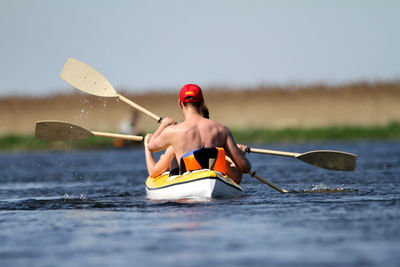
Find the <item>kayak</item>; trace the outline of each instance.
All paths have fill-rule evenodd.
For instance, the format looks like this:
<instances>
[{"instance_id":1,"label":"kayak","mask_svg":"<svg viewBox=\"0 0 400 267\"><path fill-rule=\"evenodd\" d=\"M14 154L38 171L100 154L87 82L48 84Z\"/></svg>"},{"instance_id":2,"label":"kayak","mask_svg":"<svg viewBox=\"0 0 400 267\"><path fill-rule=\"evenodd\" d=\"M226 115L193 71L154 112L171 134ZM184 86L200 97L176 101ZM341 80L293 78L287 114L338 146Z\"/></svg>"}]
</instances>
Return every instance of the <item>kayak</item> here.
<instances>
[{"instance_id":1,"label":"kayak","mask_svg":"<svg viewBox=\"0 0 400 267\"><path fill-rule=\"evenodd\" d=\"M166 172L155 178L148 177L146 181L146 192L147 198L156 200L181 199L202 199L225 198L229 198L239 196L243 194L243 189L228 176L216 171L208 169L203 169L185 173L181 175L177 175L169 176L169 172Z\"/></svg>"}]
</instances>

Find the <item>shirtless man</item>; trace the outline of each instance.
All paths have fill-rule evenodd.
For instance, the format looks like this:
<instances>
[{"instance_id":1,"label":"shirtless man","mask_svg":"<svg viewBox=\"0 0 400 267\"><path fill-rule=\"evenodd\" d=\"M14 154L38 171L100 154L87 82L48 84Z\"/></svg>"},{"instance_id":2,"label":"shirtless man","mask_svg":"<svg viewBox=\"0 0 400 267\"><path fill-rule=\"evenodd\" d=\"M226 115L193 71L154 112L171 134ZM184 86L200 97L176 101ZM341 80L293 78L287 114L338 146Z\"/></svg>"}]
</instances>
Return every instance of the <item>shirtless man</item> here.
<instances>
[{"instance_id":1,"label":"shirtless man","mask_svg":"<svg viewBox=\"0 0 400 267\"><path fill-rule=\"evenodd\" d=\"M204 118L201 114L201 108L204 104L201 88L193 84L187 84L181 88L180 94L179 105L183 112L184 116L184 121L178 124L170 118L165 118L159 127L154 133L148 144L148 149L153 152L164 150L171 146L179 162L183 155L194 150L205 147L222 147L227 155L231 158L235 165L241 172L246 173L250 171L251 166L250 162L246 159L244 151L240 150L235 142L229 129L225 126L210 119Z\"/></svg>"},{"instance_id":2,"label":"shirtless man","mask_svg":"<svg viewBox=\"0 0 400 267\"><path fill-rule=\"evenodd\" d=\"M148 148L148 144L153 134L146 134L144 141L145 154L147 169L150 177L156 177L168 170L170 170L170 174L175 175L179 173L178 164L176 158L175 153L170 145L161 156L159 160L155 161L154 157ZM226 174L231 178L238 184L240 184L242 176L242 172L237 169L235 165L229 162L226 162ZM204 118L209 119L209 110L204 104L201 109L201 114ZM238 144L238 147L244 151L247 148L243 145Z\"/></svg>"}]
</instances>

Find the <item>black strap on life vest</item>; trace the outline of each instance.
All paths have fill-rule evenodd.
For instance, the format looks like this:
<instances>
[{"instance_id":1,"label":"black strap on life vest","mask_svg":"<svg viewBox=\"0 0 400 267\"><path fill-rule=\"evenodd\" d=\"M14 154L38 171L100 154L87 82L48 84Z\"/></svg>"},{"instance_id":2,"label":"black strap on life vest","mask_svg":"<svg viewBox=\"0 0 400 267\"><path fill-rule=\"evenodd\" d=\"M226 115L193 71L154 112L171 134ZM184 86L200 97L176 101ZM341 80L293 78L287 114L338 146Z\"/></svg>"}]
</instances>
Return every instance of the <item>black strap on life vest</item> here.
<instances>
[{"instance_id":1,"label":"black strap on life vest","mask_svg":"<svg viewBox=\"0 0 400 267\"><path fill-rule=\"evenodd\" d=\"M207 148L201 148L194 151L193 150L193 154L195 158L202 168L209 169L213 169L214 166L217 159L218 153L218 149L215 147L211 147ZM185 163L182 156L180 163L180 174L186 173L187 169Z\"/></svg>"}]
</instances>

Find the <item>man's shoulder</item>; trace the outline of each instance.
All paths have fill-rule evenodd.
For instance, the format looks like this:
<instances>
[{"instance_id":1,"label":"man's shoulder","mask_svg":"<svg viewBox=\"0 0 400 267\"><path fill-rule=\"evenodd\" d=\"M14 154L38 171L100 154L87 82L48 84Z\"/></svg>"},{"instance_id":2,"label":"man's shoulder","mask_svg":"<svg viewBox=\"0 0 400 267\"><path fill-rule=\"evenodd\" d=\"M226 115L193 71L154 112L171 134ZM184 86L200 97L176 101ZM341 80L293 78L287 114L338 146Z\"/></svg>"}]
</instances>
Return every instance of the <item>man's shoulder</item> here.
<instances>
[{"instance_id":1,"label":"man's shoulder","mask_svg":"<svg viewBox=\"0 0 400 267\"><path fill-rule=\"evenodd\" d=\"M169 132L175 132L180 131L184 128L182 124L183 123L179 123L175 125L172 125L166 128L165 130L167 130Z\"/></svg>"},{"instance_id":2,"label":"man's shoulder","mask_svg":"<svg viewBox=\"0 0 400 267\"><path fill-rule=\"evenodd\" d=\"M172 125L165 129L166 130L168 130L168 133L177 134L186 132L187 130L191 128L189 124L188 126L185 122L182 122L175 125Z\"/></svg>"},{"instance_id":3,"label":"man's shoulder","mask_svg":"<svg viewBox=\"0 0 400 267\"><path fill-rule=\"evenodd\" d=\"M211 120L214 124L216 126L222 129L222 130L226 130L229 131L229 128L225 125L221 123L210 119L210 122Z\"/></svg>"},{"instance_id":4,"label":"man's shoulder","mask_svg":"<svg viewBox=\"0 0 400 267\"><path fill-rule=\"evenodd\" d=\"M211 129L215 129L211 131L215 132L216 129L217 131L217 132L223 136L228 136L230 132L229 128L225 125L219 122L212 120L208 120L209 122L208 126L207 128Z\"/></svg>"},{"instance_id":5,"label":"man's shoulder","mask_svg":"<svg viewBox=\"0 0 400 267\"><path fill-rule=\"evenodd\" d=\"M205 122L209 124L218 126L222 127L226 127L225 125L212 119L204 119L204 123Z\"/></svg>"},{"instance_id":6,"label":"man's shoulder","mask_svg":"<svg viewBox=\"0 0 400 267\"><path fill-rule=\"evenodd\" d=\"M219 131L217 132L229 133L229 128L223 124L219 122L215 121L211 119L204 119L206 118L195 121L197 122L190 121L192 122L185 122L185 121L176 125L171 126L171 131L182 132L184 132L188 130L197 129L209 129L209 130L213 129L217 129Z\"/></svg>"}]
</instances>

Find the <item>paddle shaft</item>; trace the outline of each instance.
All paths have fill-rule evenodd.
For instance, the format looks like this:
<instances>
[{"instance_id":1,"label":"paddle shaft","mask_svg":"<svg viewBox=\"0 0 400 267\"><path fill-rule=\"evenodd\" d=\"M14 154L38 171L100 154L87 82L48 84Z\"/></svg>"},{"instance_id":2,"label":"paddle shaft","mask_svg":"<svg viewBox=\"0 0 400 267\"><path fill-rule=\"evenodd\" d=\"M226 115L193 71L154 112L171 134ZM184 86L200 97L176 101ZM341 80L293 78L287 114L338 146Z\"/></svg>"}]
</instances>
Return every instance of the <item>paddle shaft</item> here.
<instances>
[{"instance_id":1,"label":"paddle shaft","mask_svg":"<svg viewBox=\"0 0 400 267\"><path fill-rule=\"evenodd\" d=\"M105 137L112 138L118 138L127 140L138 141L143 141L143 136L128 135L124 134L118 134L102 132L92 131L90 132L95 136Z\"/></svg>"},{"instance_id":2,"label":"paddle shaft","mask_svg":"<svg viewBox=\"0 0 400 267\"><path fill-rule=\"evenodd\" d=\"M271 182L270 182L256 174L256 172L249 172L248 174L260 181L266 184L276 190L280 192L281 193L288 193L288 191L276 185Z\"/></svg>"},{"instance_id":3,"label":"paddle shaft","mask_svg":"<svg viewBox=\"0 0 400 267\"><path fill-rule=\"evenodd\" d=\"M276 190L280 192L281 193L288 193L288 191L276 185L271 182L270 182L256 174L256 172L249 171L248 174L253 177ZM230 163L230 164L234 164L232 160L232 159L227 156L225 156L226 161Z\"/></svg>"},{"instance_id":4,"label":"paddle shaft","mask_svg":"<svg viewBox=\"0 0 400 267\"><path fill-rule=\"evenodd\" d=\"M302 154L298 153L288 152L281 151L269 150L265 149L251 148L248 147L246 150L246 152L251 153L268 154L272 155L276 155L288 157L296 157Z\"/></svg>"},{"instance_id":5,"label":"paddle shaft","mask_svg":"<svg viewBox=\"0 0 400 267\"><path fill-rule=\"evenodd\" d=\"M161 122L162 118L163 117L160 117L151 112L137 104L123 96L119 94L118 93L118 98L122 101L126 103L136 109L144 113L155 120L159 123Z\"/></svg>"}]
</instances>

